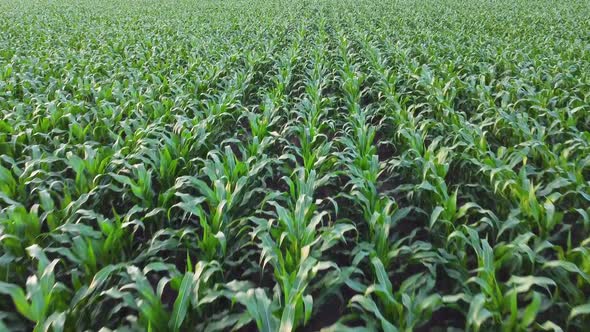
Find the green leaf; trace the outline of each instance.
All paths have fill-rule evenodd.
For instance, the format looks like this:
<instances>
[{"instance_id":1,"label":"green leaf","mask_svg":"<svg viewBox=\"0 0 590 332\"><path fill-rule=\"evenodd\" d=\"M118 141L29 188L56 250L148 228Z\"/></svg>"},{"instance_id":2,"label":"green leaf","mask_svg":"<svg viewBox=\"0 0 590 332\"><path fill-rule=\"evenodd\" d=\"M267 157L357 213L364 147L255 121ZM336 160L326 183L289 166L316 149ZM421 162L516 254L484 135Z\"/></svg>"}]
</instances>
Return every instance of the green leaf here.
<instances>
[{"instance_id":1,"label":"green leaf","mask_svg":"<svg viewBox=\"0 0 590 332\"><path fill-rule=\"evenodd\" d=\"M541 301L541 296L537 292L533 293L533 297L532 301L526 308L521 321L521 326L524 328L530 326L535 320L540 307Z\"/></svg>"},{"instance_id":2,"label":"green leaf","mask_svg":"<svg viewBox=\"0 0 590 332\"><path fill-rule=\"evenodd\" d=\"M112 273L123 268L125 266L122 264L118 264L114 265L109 265L105 267L96 273L93 278L86 292L86 296L93 292L97 289L101 287L104 282L109 278Z\"/></svg>"},{"instance_id":3,"label":"green leaf","mask_svg":"<svg viewBox=\"0 0 590 332\"><path fill-rule=\"evenodd\" d=\"M557 286L557 284L551 279L545 277L529 276L522 277L513 275L508 281L507 284L515 286L516 293L520 293L527 292L534 285L543 287L547 290L548 294L551 294L547 286Z\"/></svg>"},{"instance_id":4,"label":"green leaf","mask_svg":"<svg viewBox=\"0 0 590 332\"><path fill-rule=\"evenodd\" d=\"M547 331L559 332L563 332L563 329L556 324L549 320L537 326L542 330Z\"/></svg>"},{"instance_id":5,"label":"green leaf","mask_svg":"<svg viewBox=\"0 0 590 332\"><path fill-rule=\"evenodd\" d=\"M474 326L478 330L484 322L492 316L491 312L487 310L484 306L485 306L485 298L483 294L478 294L472 299L467 316L467 320L468 324Z\"/></svg>"},{"instance_id":6,"label":"green leaf","mask_svg":"<svg viewBox=\"0 0 590 332\"><path fill-rule=\"evenodd\" d=\"M291 303L287 303L283 310L283 312L280 323L279 331L282 332L290 332L294 330L295 318L296 307L296 303L290 302Z\"/></svg>"},{"instance_id":7,"label":"green leaf","mask_svg":"<svg viewBox=\"0 0 590 332\"><path fill-rule=\"evenodd\" d=\"M569 319L572 319L577 316L582 315L589 315L590 313L590 303L585 304L581 305L580 305L573 308L572 309L569 316Z\"/></svg>"},{"instance_id":8,"label":"green leaf","mask_svg":"<svg viewBox=\"0 0 590 332\"><path fill-rule=\"evenodd\" d=\"M375 269L375 271L379 284L381 284L387 291L391 293L392 291L392 285L381 261L378 257L372 257L371 261Z\"/></svg>"},{"instance_id":9,"label":"green leaf","mask_svg":"<svg viewBox=\"0 0 590 332\"><path fill-rule=\"evenodd\" d=\"M49 316L46 320L43 325L43 331L46 332L63 332L64 330L65 323L66 319L66 313L64 312L55 312Z\"/></svg>"},{"instance_id":10,"label":"green leaf","mask_svg":"<svg viewBox=\"0 0 590 332\"><path fill-rule=\"evenodd\" d=\"M431 215L430 220L429 226L431 229L439 218L440 214L444 211L444 208L440 206L437 206L433 211Z\"/></svg>"},{"instance_id":11,"label":"green leaf","mask_svg":"<svg viewBox=\"0 0 590 332\"><path fill-rule=\"evenodd\" d=\"M173 307L172 317L170 322L170 326L173 331L179 331L183 321L186 316L188 309L190 301L190 296L192 291L193 285L193 276L194 276L191 272L187 272L183 277L179 291Z\"/></svg>"},{"instance_id":12,"label":"green leaf","mask_svg":"<svg viewBox=\"0 0 590 332\"><path fill-rule=\"evenodd\" d=\"M0 293L10 296L12 299L18 312L28 319L32 321L36 321L34 315L31 310L30 304L28 302L24 292L21 288L16 285L7 283L0 281Z\"/></svg>"},{"instance_id":13,"label":"green leaf","mask_svg":"<svg viewBox=\"0 0 590 332\"><path fill-rule=\"evenodd\" d=\"M569 272L576 273L583 278L586 282L590 283L590 277L586 273L579 269L579 267L573 263L567 261L555 260L554 261L550 261L545 263L542 268L561 268Z\"/></svg>"},{"instance_id":14,"label":"green leaf","mask_svg":"<svg viewBox=\"0 0 590 332\"><path fill-rule=\"evenodd\" d=\"M305 314L304 325L306 325L311 317L312 312L313 308L313 297L309 294L303 297L304 306L305 310Z\"/></svg>"},{"instance_id":15,"label":"green leaf","mask_svg":"<svg viewBox=\"0 0 590 332\"><path fill-rule=\"evenodd\" d=\"M396 332L399 330L395 326L386 319L381 312L374 301L370 298L362 295L356 295L350 300L352 304L358 304L362 308L367 311L373 313L379 320L381 324L381 328L386 332Z\"/></svg>"},{"instance_id":16,"label":"green leaf","mask_svg":"<svg viewBox=\"0 0 590 332\"><path fill-rule=\"evenodd\" d=\"M234 294L234 299L246 307L249 314L255 321L259 330L265 332L275 332L279 326L279 321L272 313L273 307L271 302L268 298L263 289L258 288L256 289L247 289L249 290L235 293L236 289L230 289Z\"/></svg>"}]
</instances>

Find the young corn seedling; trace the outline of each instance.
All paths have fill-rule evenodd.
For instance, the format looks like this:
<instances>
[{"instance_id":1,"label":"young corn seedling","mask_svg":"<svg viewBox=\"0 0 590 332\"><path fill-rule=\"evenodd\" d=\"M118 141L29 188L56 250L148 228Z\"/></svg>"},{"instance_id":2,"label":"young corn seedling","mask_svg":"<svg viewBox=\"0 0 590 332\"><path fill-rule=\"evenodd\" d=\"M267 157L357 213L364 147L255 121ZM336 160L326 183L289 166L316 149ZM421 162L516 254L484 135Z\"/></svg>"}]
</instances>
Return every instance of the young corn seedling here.
<instances>
[{"instance_id":1,"label":"young corn seedling","mask_svg":"<svg viewBox=\"0 0 590 332\"><path fill-rule=\"evenodd\" d=\"M514 275L504 284L498 280L497 271L502 268L503 262L496 259L496 254L486 239L479 239L478 234L472 229L465 226L466 235L459 230L451 235L450 239L458 238L471 246L476 253L477 261L477 275L468 279L468 284L474 283L479 292L472 293L468 291L468 298L470 302L469 312L467 314L467 327L477 331L486 326L495 326L507 331L522 330L527 330L533 326L538 326L536 322L540 310L546 310L540 305L546 300L547 296L552 296L551 287L556 287L557 283L550 278L532 275L526 276L520 276ZM529 302L523 310L519 310L518 302L523 300ZM544 293L536 292L533 287L543 289Z\"/></svg>"},{"instance_id":2,"label":"young corn seedling","mask_svg":"<svg viewBox=\"0 0 590 332\"><path fill-rule=\"evenodd\" d=\"M254 191L250 190L254 183L254 176L260 173L269 160L263 159L259 160L243 161L236 156L230 147L226 146L224 154L214 152L209 155L210 159L204 161L204 166L201 173L208 178L210 184L198 178L192 177L182 177L177 180L177 195L182 201L174 206L183 210L186 215L193 215L197 217L202 231L199 246L208 260L213 260L226 255L228 240L231 246L234 242L234 238L239 232L239 228L240 218L247 215L246 211L247 203ZM194 188L201 196L194 196L188 193L181 193L182 188Z\"/></svg>"},{"instance_id":3,"label":"young corn seedling","mask_svg":"<svg viewBox=\"0 0 590 332\"><path fill-rule=\"evenodd\" d=\"M27 251L30 256L38 261L36 274L29 276L26 283L26 288L24 289L17 285L4 282L0 282L0 293L11 297L16 311L34 324L33 331L44 331L50 328L59 331L63 330L65 318L65 311L68 306L69 291L65 285L57 280L54 272L56 265L60 262L57 259L50 262L40 247L36 245L27 248Z\"/></svg>"},{"instance_id":4,"label":"young corn seedling","mask_svg":"<svg viewBox=\"0 0 590 332\"><path fill-rule=\"evenodd\" d=\"M383 265L378 257L373 257L371 261L376 278L376 282L364 290L364 294L355 295L351 300L351 305L366 313L362 318L369 323L376 320L381 331L410 331L419 326L429 319L430 315L442 305L441 295L435 294L429 294L434 286L434 280L431 276L419 274L409 278L395 291Z\"/></svg>"},{"instance_id":5,"label":"young corn seedling","mask_svg":"<svg viewBox=\"0 0 590 332\"><path fill-rule=\"evenodd\" d=\"M260 246L262 250L261 260L264 267L267 263L271 264L282 296L279 301L283 302L281 317L279 326L281 331L291 331L308 322L312 311L313 297L305 291L312 279L319 271L331 268L337 268L334 263L320 261L322 252L332 247L335 243L344 233L353 229L352 225L332 228L322 228L323 219L327 216L327 211L317 212L317 202L313 201L314 192L319 185L314 171L306 178L305 171L300 169L297 178L289 181L291 199L296 198L296 202L289 204L289 208L284 207L275 201L268 202L275 207L274 215L277 219L266 220L259 218L251 218L257 225L252 234L260 239Z\"/></svg>"}]
</instances>

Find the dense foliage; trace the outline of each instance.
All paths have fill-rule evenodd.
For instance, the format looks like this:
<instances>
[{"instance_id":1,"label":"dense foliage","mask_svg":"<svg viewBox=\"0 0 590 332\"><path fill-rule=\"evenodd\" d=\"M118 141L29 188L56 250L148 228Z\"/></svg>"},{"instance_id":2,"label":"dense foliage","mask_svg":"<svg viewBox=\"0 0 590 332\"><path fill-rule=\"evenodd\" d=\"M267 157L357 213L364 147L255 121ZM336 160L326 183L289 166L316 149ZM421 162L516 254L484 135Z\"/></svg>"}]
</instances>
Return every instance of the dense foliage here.
<instances>
[{"instance_id":1,"label":"dense foliage","mask_svg":"<svg viewBox=\"0 0 590 332\"><path fill-rule=\"evenodd\" d=\"M154 331L256 329L264 331L361 330L401 331L439 329L480 331L581 330L590 326L590 6L588 1L511 0L357 1L342 0L120 1L4 1L0 1L0 330L68 331L83 330Z\"/></svg>"}]
</instances>

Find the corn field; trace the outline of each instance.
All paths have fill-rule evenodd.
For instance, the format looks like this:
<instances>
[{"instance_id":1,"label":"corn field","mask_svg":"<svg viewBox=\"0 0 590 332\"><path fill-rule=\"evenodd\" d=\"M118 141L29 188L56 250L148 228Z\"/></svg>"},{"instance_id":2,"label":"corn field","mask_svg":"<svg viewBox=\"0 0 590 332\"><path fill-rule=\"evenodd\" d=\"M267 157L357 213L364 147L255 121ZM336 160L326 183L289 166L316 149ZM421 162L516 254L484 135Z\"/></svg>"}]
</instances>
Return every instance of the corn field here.
<instances>
[{"instance_id":1,"label":"corn field","mask_svg":"<svg viewBox=\"0 0 590 332\"><path fill-rule=\"evenodd\" d=\"M118 0L0 1L0 331L389 331L587 331L590 326L590 5L589 1L511 0L486 1L344 0L206 0Z\"/></svg>"}]
</instances>

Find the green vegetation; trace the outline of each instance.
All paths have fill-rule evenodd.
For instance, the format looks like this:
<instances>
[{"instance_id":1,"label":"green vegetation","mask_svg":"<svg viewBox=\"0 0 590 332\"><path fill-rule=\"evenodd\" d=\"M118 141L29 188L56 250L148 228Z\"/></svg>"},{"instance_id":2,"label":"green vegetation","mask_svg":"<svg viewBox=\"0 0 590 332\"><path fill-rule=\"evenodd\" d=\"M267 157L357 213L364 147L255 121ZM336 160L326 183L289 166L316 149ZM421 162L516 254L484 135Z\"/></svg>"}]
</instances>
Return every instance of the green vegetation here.
<instances>
[{"instance_id":1,"label":"green vegetation","mask_svg":"<svg viewBox=\"0 0 590 332\"><path fill-rule=\"evenodd\" d=\"M512 0L355 1L169 0L0 1L0 331L225 331L233 329L271 331L362 331L461 330L474 331L575 331L590 327L590 2L586 1Z\"/></svg>"}]
</instances>

